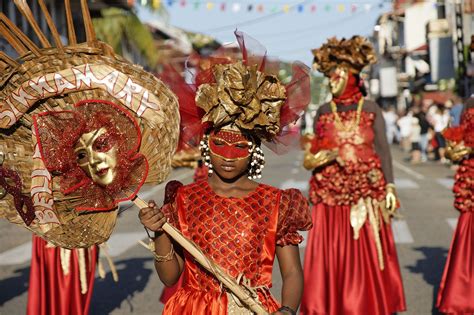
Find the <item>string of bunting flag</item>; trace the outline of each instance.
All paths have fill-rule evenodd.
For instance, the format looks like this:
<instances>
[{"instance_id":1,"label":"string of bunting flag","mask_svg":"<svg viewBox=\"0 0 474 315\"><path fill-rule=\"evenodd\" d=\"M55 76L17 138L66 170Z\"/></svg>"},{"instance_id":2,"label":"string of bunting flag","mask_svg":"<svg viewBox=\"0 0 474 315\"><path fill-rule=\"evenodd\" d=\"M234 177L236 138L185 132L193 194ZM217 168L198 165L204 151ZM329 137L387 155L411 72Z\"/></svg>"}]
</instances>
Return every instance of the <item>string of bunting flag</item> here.
<instances>
[{"instance_id":1,"label":"string of bunting flag","mask_svg":"<svg viewBox=\"0 0 474 315\"><path fill-rule=\"evenodd\" d=\"M136 0L140 5L150 7L157 10L162 7L171 8L186 8L196 10L202 10L226 12L243 12L272 13L279 12L288 13L293 12L302 13L307 12L311 13L324 12L338 12L342 13L347 12L369 11L375 6L383 7L383 3L374 4L373 2L352 2L354 3L330 1L303 3L278 3L270 1L249 2L245 1L239 2L195 0Z\"/></svg>"}]
</instances>

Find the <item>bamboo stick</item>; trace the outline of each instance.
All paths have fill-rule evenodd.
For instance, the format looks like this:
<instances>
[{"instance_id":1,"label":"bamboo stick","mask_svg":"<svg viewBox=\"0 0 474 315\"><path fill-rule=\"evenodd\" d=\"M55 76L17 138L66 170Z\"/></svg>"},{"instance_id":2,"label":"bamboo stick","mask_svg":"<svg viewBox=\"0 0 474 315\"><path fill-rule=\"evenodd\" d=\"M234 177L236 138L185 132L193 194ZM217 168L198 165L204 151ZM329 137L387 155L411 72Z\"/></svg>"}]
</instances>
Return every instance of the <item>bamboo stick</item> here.
<instances>
[{"instance_id":1,"label":"bamboo stick","mask_svg":"<svg viewBox=\"0 0 474 315\"><path fill-rule=\"evenodd\" d=\"M64 0L66 15L68 34L69 45L73 46L77 44L77 40L75 32L74 25L71 8L70 1L71 0Z\"/></svg>"},{"instance_id":2,"label":"bamboo stick","mask_svg":"<svg viewBox=\"0 0 474 315\"><path fill-rule=\"evenodd\" d=\"M50 48L51 46L50 42L48 40L37 23L30 8L27 3L26 0L14 0L14 2L21 13L27 20L38 37L40 41L43 48Z\"/></svg>"},{"instance_id":3,"label":"bamboo stick","mask_svg":"<svg viewBox=\"0 0 474 315\"><path fill-rule=\"evenodd\" d=\"M4 37L17 52L21 55L25 54L30 51L37 56L40 56L39 49L16 25L11 22L5 14L0 13L0 28L1 26L0 32Z\"/></svg>"},{"instance_id":4,"label":"bamboo stick","mask_svg":"<svg viewBox=\"0 0 474 315\"><path fill-rule=\"evenodd\" d=\"M55 42L56 47L57 47L62 50L63 46L59 33L56 27L44 1L45 0L38 0L39 5L45 17L47 23L52 35Z\"/></svg>"},{"instance_id":5,"label":"bamboo stick","mask_svg":"<svg viewBox=\"0 0 474 315\"><path fill-rule=\"evenodd\" d=\"M89 42L94 41L96 40L96 36L92 21L88 7L87 2L87 0L81 0L81 4L83 19L85 28L86 36L86 40Z\"/></svg>"},{"instance_id":6,"label":"bamboo stick","mask_svg":"<svg viewBox=\"0 0 474 315\"><path fill-rule=\"evenodd\" d=\"M0 51L0 60L1 60L5 63L14 68L15 67L19 66L19 64L17 62L7 55L2 51Z\"/></svg>"},{"instance_id":7,"label":"bamboo stick","mask_svg":"<svg viewBox=\"0 0 474 315\"><path fill-rule=\"evenodd\" d=\"M0 23L0 33L5 40L9 43L18 54L23 55L27 53L28 49L18 40L16 36L10 32L4 24Z\"/></svg>"},{"instance_id":8,"label":"bamboo stick","mask_svg":"<svg viewBox=\"0 0 474 315\"><path fill-rule=\"evenodd\" d=\"M220 267L206 256L198 246L193 242L187 239L174 227L168 223L165 223L162 228L166 233L185 249L188 253L192 255L199 264L214 275L217 279L245 304L254 312L259 315L266 315L268 313L258 300L255 299L248 290L240 285L235 279L230 276ZM148 207L148 204L143 200L138 197L136 197L133 201L137 207L142 208Z\"/></svg>"}]
</instances>

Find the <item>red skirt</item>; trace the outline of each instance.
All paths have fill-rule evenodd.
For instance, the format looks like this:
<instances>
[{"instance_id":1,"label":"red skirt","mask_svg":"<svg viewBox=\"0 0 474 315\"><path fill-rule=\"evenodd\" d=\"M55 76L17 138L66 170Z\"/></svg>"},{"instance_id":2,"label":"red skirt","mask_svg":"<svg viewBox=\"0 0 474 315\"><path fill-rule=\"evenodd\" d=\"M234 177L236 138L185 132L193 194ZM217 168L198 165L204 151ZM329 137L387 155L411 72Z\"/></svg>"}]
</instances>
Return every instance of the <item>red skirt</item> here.
<instances>
[{"instance_id":1,"label":"red skirt","mask_svg":"<svg viewBox=\"0 0 474 315\"><path fill-rule=\"evenodd\" d=\"M380 271L374 236L368 220L361 229L358 241L353 238L353 230L350 224L350 206L337 206L333 207L322 204L318 204L312 207L313 228L309 233L304 262L304 290L301 308L301 314L322 315L353 315L368 314L375 315L390 314L405 310L406 306L402 282L394 240L390 225L383 223L380 232L385 269Z\"/></svg>"},{"instance_id":2,"label":"red skirt","mask_svg":"<svg viewBox=\"0 0 474 315\"><path fill-rule=\"evenodd\" d=\"M64 274L61 265L60 252L60 248L55 247L51 248L46 248L47 242L37 236L33 236L32 255L28 295L27 315L87 315L89 312L89 308L92 295L95 272L95 268L98 254L96 247L92 247L90 255L86 254L86 270L88 290L85 294L81 293L80 275L79 268L77 250L72 250L68 276Z\"/></svg>"},{"instance_id":3,"label":"red skirt","mask_svg":"<svg viewBox=\"0 0 474 315\"><path fill-rule=\"evenodd\" d=\"M459 218L447 259L437 298L437 307L441 312L451 314L474 314L474 212L462 212Z\"/></svg>"}]
</instances>

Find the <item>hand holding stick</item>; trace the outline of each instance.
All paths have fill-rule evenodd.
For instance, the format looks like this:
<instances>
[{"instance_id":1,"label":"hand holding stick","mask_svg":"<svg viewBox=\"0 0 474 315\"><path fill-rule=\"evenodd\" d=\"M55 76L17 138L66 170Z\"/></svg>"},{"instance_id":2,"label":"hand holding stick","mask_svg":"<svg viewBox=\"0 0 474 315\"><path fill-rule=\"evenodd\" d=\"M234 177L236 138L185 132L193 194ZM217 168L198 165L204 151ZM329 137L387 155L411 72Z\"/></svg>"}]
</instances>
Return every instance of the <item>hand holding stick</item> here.
<instances>
[{"instance_id":1,"label":"hand holding stick","mask_svg":"<svg viewBox=\"0 0 474 315\"><path fill-rule=\"evenodd\" d=\"M166 222L162 224L163 218L156 218L156 225L161 225L161 229L164 231L179 244L204 268L210 272L243 303L247 305L251 310L257 314L268 314L268 313L252 292L248 289L241 286L235 279L230 276L220 267L206 256L198 246L193 242L187 239L173 226ZM138 208L147 208L149 205L137 196L133 201Z\"/></svg>"}]
</instances>

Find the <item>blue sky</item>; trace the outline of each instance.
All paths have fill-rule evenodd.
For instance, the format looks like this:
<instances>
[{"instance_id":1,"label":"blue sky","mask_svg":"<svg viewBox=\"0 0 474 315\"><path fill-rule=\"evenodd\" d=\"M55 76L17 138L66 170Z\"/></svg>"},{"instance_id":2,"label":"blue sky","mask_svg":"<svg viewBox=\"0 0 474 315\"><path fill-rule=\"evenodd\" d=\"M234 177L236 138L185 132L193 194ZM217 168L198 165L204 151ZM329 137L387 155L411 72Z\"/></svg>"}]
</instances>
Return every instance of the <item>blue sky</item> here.
<instances>
[{"instance_id":1,"label":"blue sky","mask_svg":"<svg viewBox=\"0 0 474 315\"><path fill-rule=\"evenodd\" d=\"M236 41L233 32L235 28L245 32L256 39L267 48L268 55L283 60L299 60L310 65L312 60L311 49L320 46L330 36L349 37L353 35L367 35L371 34L377 18L383 13L391 10L391 1L376 0L354 1L333 1L313 0L299 1L291 0L287 1L277 0L242 0L228 1L184 0L185 5L181 6L183 0L177 0L170 6L170 0L161 0L169 14L170 24L190 31L204 33L212 36L222 43ZM282 13L285 4L292 8L288 13ZM265 10L261 13L255 10L260 4ZM141 18L145 20L151 17L146 14L140 14ZM209 11L207 7L209 2L213 2L213 8ZM226 10L221 12L221 6L224 1L226 5ZM311 6L316 5L316 10L311 13ZM253 5L252 12L248 11L249 4ZM356 11L352 11L352 5L356 5ZM343 6L345 12L341 12ZM239 12L235 9L240 7Z\"/></svg>"}]
</instances>

